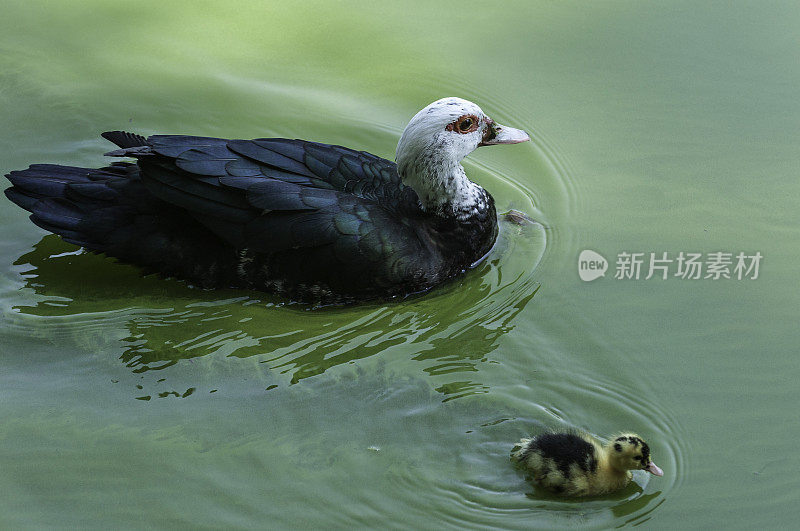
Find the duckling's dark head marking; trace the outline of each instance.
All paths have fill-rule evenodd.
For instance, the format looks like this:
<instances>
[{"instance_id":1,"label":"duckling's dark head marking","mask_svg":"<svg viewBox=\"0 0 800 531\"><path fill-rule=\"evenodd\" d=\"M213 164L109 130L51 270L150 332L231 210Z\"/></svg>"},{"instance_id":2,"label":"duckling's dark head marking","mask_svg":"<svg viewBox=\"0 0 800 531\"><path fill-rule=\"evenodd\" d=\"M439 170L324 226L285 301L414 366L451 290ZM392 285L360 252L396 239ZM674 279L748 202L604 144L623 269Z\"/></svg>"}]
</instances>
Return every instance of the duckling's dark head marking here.
<instances>
[{"instance_id":1,"label":"duckling's dark head marking","mask_svg":"<svg viewBox=\"0 0 800 531\"><path fill-rule=\"evenodd\" d=\"M649 445L642 438L634 434L624 434L615 439L612 446L614 451L610 456L612 466L619 470L633 470L638 469L647 470L656 475L660 475L664 473L651 461Z\"/></svg>"},{"instance_id":2,"label":"duckling's dark head marking","mask_svg":"<svg viewBox=\"0 0 800 531\"><path fill-rule=\"evenodd\" d=\"M649 446L645 443L643 441L641 442L642 446L641 451L642 457L644 462L649 462L650 458L650 453Z\"/></svg>"}]
</instances>

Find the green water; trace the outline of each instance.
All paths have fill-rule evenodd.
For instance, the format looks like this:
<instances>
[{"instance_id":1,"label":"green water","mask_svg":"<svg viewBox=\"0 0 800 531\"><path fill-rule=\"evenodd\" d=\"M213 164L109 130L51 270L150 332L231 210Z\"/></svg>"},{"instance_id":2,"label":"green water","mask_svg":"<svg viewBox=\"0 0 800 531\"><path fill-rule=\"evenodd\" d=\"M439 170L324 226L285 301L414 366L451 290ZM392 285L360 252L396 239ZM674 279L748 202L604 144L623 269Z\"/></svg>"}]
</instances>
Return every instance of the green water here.
<instances>
[{"instance_id":1,"label":"green water","mask_svg":"<svg viewBox=\"0 0 800 531\"><path fill-rule=\"evenodd\" d=\"M541 223L532 227L504 226L496 253L470 275L421 298L396 303L311 311L256 292L196 290L78 250L32 225L23 211L2 198L0 252L0 527L188 527L531 528L645 526L651 528L792 527L799 517L798 398L797 269L800 253L797 209L800 132L799 8L791 2L541 2L378 5L374 3L5 2L0 23L0 165L2 173L39 161L98 167L109 147L97 134L110 129L246 138L284 136L342 144L390 158L406 121L428 102L451 94L474 100L495 120L530 131L533 143L479 149L465 162L469 175L493 194L501 211L517 207ZM632 429L648 439L664 478L636 477L636 484L616 495L584 501L562 500L537 490L507 460L514 441L547 427L580 427L601 436ZM616 257L622 252L762 253L758 279L614 279ZM588 283L578 278L578 254L592 248L611 262L605 277Z\"/></svg>"}]
</instances>

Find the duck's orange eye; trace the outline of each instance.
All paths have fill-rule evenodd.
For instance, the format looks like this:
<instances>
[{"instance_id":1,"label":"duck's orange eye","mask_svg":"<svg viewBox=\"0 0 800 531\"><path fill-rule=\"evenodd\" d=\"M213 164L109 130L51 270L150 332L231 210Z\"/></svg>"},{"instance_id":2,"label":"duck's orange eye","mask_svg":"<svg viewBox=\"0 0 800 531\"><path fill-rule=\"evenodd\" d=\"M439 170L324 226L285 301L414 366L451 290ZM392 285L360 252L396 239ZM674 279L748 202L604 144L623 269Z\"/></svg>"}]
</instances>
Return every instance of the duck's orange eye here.
<instances>
[{"instance_id":1,"label":"duck's orange eye","mask_svg":"<svg viewBox=\"0 0 800 531\"><path fill-rule=\"evenodd\" d=\"M446 128L449 131L454 131L463 134L474 132L478 129L479 123L479 119L473 115L463 115L454 122L449 124Z\"/></svg>"}]
</instances>

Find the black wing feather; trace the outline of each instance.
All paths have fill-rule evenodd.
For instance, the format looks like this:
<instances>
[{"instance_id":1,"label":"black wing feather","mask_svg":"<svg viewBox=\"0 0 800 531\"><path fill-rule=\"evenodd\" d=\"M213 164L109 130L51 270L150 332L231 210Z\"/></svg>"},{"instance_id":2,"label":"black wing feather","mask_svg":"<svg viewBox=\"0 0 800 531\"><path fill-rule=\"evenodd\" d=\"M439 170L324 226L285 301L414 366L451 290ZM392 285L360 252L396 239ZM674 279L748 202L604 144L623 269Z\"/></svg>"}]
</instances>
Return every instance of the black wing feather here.
<instances>
[{"instance_id":1,"label":"black wing feather","mask_svg":"<svg viewBox=\"0 0 800 531\"><path fill-rule=\"evenodd\" d=\"M276 142L249 140L232 140L227 143L228 148L232 151L240 155L265 165L290 173L311 177L316 177L303 162L298 161L283 154L275 149L270 149Z\"/></svg>"},{"instance_id":2,"label":"black wing feather","mask_svg":"<svg viewBox=\"0 0 800 531\"><path fill-rule=\"evenodd\" d=\"M315 283L343 292L374 291L380 287L394 286L397 292L404 292L415 279L436 274L436 260L425 260L431 251L403 212L418 213L418 204L413 194L406 193L393 163L370 154L337 146L287 139L230 140L188 136L159 135L147 138L149 149L135 148L126 155L138 158L142 182L155 197L186 212L234 248L265 257L270 277L287 279L296 284Z\"/></svg>"},{"instance_id":3,"label":"black wing feather","mask_svg":"<svg viewBox=\"0 0 800 531\"><path fill-rule=\"evenodd\" d=\"M139 162L142 169L142 178L149 190L159 199L178 206L199 216L209 216L215 219L243 222L247 221L252 217L251 206L243 196L221 186L216 178L208 180L188 177L186 173L177 171L165 164L151 159L144 159Z\"/></svg>"},{"instance_id":4,"label":"black wing feather","mask_svg":"<svg viewBox=\"0 0 800 531\"><path fill-rule=\"evenodd\" d=\"M199 175L214 176L224 175L226 172L226 167L230 162L241 159L229 151L225 145L215 145L214 146L198 147L192 148L182 152L175 160L175 165L186 172Z\"/></svg>"}]
</instances>

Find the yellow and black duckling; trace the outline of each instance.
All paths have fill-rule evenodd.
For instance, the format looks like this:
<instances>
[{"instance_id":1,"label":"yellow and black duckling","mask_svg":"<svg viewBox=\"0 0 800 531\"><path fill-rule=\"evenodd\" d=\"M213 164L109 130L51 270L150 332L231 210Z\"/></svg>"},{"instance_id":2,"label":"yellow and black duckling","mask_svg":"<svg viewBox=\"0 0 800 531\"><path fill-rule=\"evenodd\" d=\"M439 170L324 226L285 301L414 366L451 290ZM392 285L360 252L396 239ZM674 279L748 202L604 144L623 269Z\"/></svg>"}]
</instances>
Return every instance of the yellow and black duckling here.
<instances>
[{"instance_id":1,"label":"yellow and black duckling","mask_svg":"<svg viewBox=\"0 0 800 531\"><path fill-rule=\"evenodd\" d=\"M619 490L627 486L632 478L631 470L646 470L655 476L663 476L663 471L651 460L649 447L645 441L636 434L623 433L604 445L587 434L563 433L548 433L529 439L522 439L512 452L512 459L532 471L535 481L544 487L557 493L569 496L591 496L604 494Z\"/></svg>"}]
</instances>

